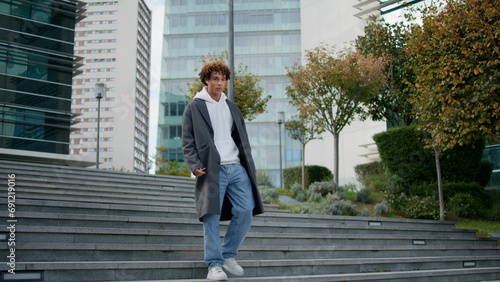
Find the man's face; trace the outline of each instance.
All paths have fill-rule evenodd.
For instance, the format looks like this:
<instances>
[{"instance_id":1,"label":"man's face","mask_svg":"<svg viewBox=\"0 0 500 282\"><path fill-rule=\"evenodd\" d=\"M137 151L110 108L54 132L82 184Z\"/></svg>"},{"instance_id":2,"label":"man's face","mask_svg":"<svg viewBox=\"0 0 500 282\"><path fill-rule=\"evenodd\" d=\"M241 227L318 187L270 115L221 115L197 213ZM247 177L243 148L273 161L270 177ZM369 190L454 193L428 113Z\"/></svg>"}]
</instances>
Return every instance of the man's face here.
<instances>
[{"instance_id":1,"label":"man's face","mask_svg":"<svg viewBox=\"0 0 500 282\"><path fill-rule=\"evenodd\" d=\"M220 73L216 72L211 73L211 78L207 81L207 89L210 95L220 95L224 89L226 82L226 77Z\"/></svg>"}]
</instances>

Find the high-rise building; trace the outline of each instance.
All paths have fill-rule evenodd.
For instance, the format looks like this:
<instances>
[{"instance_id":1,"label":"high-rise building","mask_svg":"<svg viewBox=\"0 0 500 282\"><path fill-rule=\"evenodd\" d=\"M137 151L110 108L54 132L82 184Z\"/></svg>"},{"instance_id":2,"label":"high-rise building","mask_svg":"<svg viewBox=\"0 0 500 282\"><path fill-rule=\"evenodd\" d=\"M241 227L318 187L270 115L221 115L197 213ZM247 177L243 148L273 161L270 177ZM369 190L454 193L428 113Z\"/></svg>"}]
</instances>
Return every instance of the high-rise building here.
<instances>
[{"instance_id":1,"label":"high-rise building","mask_svg":"<svg viewBox=\"0 0 500 282\"><path fill-rule=\"evenodd\" d=\"M71 135L70 154L83 156L87 158L95 157L99 146L99 168L121 170L146 173L149 169L148 158L149 110L151 31L152 13L143 0L96 1L88 0L86 7L86 19L77 24L75 39L75 55L83 57L82 74L73 78L72 112L77 116L77 122ZM106 90L103 98L97 99L96 84L104 84ZM99 126L99 143L97 140Z\"/></svg>"},{"instance_id":2,"label":"high-rise building","mask_svg":"<svg viewBox=\"0 0 500 282\"><path fill-rule=\"evenodd\" d=\"M0 158L28 159L41 162L68 161L70 126L72 122L71 105L71 91L72 77L78 73L78 58L73 55L75 24L82 20L84 12L84 3L80 1L65 0L45 1L18 1L2 0L0 4Z\"/></svg>"},{"instance_id":3,"label":"high-rise building","mask_svg":"<svg viewBox=\"0 0 500 282\"><path fill-rule=\"evenodd\" d=\"M254 120L247 122L247 128L257 169L266 173L276 186L280 186L280 166L284 168L301 165L301 144L286 136L283 125L277 124L277 112L285 112L285 121L296 115L296 110L290 106L285 95L287 83L286 68L301 61L301 39L300 0L234 0L234 53L235 69L240 65L248 67L248 71L261 78L259 85L265 89L263 95L271 95L272 99L267 104L266 113L261 114ZM159 116L157 145L166 147L164 159L184 161L181 146L181 117L188 100L184 96L187 92L187 83L194 82L202 63L202 55L218 55L229 50L228 22L229 8L228 0L166 0Z\"/></svg>"}]
</instances>

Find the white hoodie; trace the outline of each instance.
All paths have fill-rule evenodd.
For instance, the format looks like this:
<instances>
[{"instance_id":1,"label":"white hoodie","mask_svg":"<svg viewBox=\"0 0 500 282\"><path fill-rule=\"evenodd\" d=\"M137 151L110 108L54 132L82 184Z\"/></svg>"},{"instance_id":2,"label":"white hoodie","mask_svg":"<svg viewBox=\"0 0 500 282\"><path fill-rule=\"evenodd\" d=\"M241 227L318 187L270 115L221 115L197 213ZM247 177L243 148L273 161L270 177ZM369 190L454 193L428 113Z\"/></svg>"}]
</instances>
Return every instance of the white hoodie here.
<instances>
[{"instance_id":1,"label":"white hoodie","mask_svg":"<svg viewBox=\"0 0 500 282\"><path fill-rule=\"evenodd\" d=\"M227 97L224 93L221 93L221 97L218 102L213 99L207 91L205 86L201 91L196 94L194 98L205 100L214 132L214 142L221 159L221 164L238 163L240 162L238 149L231 135L233 123L233 119L226 101Z\"/></svg>"}]
</instances>

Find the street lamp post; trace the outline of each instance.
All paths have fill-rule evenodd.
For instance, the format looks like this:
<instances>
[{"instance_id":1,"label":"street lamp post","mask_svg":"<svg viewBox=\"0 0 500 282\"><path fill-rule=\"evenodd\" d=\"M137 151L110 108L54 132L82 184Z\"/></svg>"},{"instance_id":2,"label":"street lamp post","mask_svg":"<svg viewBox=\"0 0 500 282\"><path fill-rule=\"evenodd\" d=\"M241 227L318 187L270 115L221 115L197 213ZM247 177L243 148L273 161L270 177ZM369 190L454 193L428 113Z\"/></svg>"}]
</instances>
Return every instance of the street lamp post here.
<instances>
[{"instance_id":1,"label":"street lamp post","mask_svg":"<svg viewBox=\"0 0 500 282\"><path fill-rule=\"evenodd\" d=\"M100 135L100 103L101 99L105 96L106 92L106 84L102 83L96 83L95 86L95 98L96 98L98 102L97 113L98 111L97 124L97 138L96 159L96 169L99 169L99 155L100 147L99 149Z\"/></svg>"},{"instance_id":2,"label":"street lamp post","mask_svg":"<svg viewBox=\"0 0 500 282\"><path fill-rule=\"evenodd\" d=\"M281 130L281 126L284 122L285 117L284 116L284 112L282 111L276 113L276 122L279 126L279 155L280 161L279 159L280 169L280 188L283 188L283 180L282 161L282 148L281 137L282 133Z\"/></svg>"}]
</instances>

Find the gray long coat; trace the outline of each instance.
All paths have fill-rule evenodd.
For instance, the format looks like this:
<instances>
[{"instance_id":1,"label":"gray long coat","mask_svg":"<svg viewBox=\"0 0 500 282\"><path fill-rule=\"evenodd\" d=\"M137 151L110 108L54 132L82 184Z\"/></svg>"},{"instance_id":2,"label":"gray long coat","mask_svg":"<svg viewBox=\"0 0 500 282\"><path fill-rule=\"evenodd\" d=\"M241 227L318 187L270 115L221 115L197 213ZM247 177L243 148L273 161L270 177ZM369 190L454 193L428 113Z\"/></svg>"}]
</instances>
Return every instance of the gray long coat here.
<instances>
[{"instance_id":1,"label":"gray long coat","mask_svg":"<svg viewBox=\"0 0 500 282\"><path fill-rule=\"evenodd\" d=\"M214 142L214 133L208 110L204 100L200 99L195 99L188 104L184 112L182 122L182 148L187 163L191 171L200 168L206 168L206 174L197 178L195 193L195 197L197 212L200 222L205 214L221 214L221 220L230 220L232 216L231 210L232 206L227 196L224 199L222 213L219 209L219 189L220 157ZM240 163L246 170L251 181L255 204L253 215L264 213L262 202L257 188L255 164L251 155L251 150L244 120L237 106L233 102L226 100L233 118L233 129L232 136L239 150Z\"/></svg>"}]
</instances>

